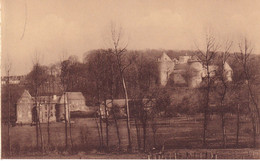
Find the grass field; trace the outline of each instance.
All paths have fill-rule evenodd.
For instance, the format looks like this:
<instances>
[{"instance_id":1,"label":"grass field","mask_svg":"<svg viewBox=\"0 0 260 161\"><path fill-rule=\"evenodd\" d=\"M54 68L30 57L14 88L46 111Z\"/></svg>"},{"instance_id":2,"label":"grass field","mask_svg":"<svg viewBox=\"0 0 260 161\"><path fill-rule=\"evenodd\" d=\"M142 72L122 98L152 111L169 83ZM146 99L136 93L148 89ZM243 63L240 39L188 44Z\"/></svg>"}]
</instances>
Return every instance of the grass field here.
<instances>
[{"instance_id":1,"label":"grass field","mask_svg":"<svg viewBox=\"0 0 260 161\"><path fill-rule=\"evenodd\" d=\"M157 123L158 129L156 135L156 141L157 145L165 144L165 151L189 151L203 149L202 142L202 130L203 120L201 116L197 115L198 116L186 117L185 116L162 119L157 119ZM72 125L72 139L75 148L84 146L84 149L90 153L95 153L95 149L98 149L99 145L99 139L95 118L81 118L79 119L73 119L74 123ZM12 149L19 151L19 155L23 154L27 157L31 153L36 145L36 139L35 126L25 125L19 126L12 127L10 132L11 138ZM227 152L227 149L222 149L222 139L221 126L219 116L214 115L209 122L207 133L207 140L208 144L207 149L217 153L217 151L222 153ZM249 119L243 118L241 120L241 125L239 141L239 149L251 148L253 141L251 126ZM57 150L65 145L64 123L53 123L50 125L51 145ZM229 116L227 123L227 147L229 150L229 154L232 150L235 152L240 150L236 149L235 150L236 127L235 116ZM116 130L112 119L109 128L109 145L112 149L116 147L117 143L117 139ZM127 139L126 120L120 120L119 122L121 142L124 149L127 147ZM147 127L147 148L149 151L153 146L152 127ZM137 149L136 132L134 122L131 122L131 131L133 143L133 147ZM43 139L45 144L47 145L47 124L42 124ZM6 140L6 129L2 125L2 140ZM147 156L138 153L139 159ZM103 124L104 140L105 142L105 124ZM241 156L236 158L243 158L243 153L238 152L239 156ZM247 152L244 157L253 158L253 156L250 157L249 153ZM116 158L112 153L110 158ZM128 156L131 158L136 158L133 156ZM227 158L229 157L222 156L222 158ZM83 154L82 158L86 158ZM4 149L5 144L2 144ZM102 154L99 155L102 159ZM79 157L77 154L75 158ZM221 159L221 154L219 154L219 155ZM253 151L249 149L248 151Z\"/></svg>"}]
</instances>

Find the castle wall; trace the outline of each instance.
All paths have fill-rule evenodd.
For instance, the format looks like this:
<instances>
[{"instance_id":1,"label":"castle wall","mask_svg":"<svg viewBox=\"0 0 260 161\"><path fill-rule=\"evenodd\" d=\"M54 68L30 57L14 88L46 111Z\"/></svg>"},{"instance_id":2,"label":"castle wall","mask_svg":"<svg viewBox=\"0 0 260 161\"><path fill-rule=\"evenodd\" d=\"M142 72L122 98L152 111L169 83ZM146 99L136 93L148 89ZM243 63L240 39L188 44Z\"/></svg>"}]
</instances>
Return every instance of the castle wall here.
<instances>
[{"instance_id":1,"label":"castle wall","mask_svg":"<svg viewBox=\"0 0 260 161\"><path fill-rule=\"evenodd\" d=\"M170 61L167 61L163 62L159 62L160 79L160 81L161 85L165 86L166 85L170 75L174 70L174 66L175 66L174 62Z\"/></svg>"}]
</instances>

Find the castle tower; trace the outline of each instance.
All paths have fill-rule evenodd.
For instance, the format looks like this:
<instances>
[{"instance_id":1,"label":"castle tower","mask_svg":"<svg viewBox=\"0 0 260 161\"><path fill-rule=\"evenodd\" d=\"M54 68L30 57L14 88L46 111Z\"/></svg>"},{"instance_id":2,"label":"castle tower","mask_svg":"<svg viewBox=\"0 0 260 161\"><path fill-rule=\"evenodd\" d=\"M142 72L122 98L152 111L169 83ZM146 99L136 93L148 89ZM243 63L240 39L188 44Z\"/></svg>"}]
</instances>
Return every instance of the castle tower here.
<instances>
[{"instance_id":1,"label":"castle tower","mask_svg":"<svg viewBox=\"0 0 260 161\"><path fill-rule=\"evenodd\" d=\"M188 85L189 83L189 87L194 88L198 87L202 81L203 71L203 67L201 63L197 61L191 61L190 63L189 61L190 75L190 79Z\"/></svg>"},{"instance_id":2,"label":"castle tower","mask_svg":"<svg viewBox=\"0 0 260 161\"><path fill-rule=\"evenodd\" d=\"M227 81L232 81L233 70L232 69L227 62L225 62L224 67L225 74Z\"/></svg>"},{"instance_id":3,"label":"castle tower","mask_svg":"<svg viewBox=\"0 0 260 161\"><path fill-rule=\"evenodd\" d=\"M160 79L160 83L163 87L164 86L166 85L170 75L174 70L174 65L175 65L174 63L169 56L165 53L163 53L160 58L157 59L157 60L159 64Z\"/></svg>"}]
</instances>

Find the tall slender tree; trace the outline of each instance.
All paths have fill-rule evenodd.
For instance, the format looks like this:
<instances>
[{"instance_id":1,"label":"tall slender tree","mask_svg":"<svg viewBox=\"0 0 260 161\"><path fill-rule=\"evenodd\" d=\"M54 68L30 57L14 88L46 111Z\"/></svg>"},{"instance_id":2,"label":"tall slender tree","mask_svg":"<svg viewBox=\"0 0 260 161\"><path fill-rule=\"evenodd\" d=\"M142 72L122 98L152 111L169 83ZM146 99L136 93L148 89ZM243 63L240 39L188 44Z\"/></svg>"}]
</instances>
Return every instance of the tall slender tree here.
<instances>
[{"instance_id":1,"label":"tall slender tree","mask_svg":"<svg viewBox=\"0 0 260 161\"><path fill-rule=\"evenodd\" d=\"M257 128L259 127L260 123L260 116L257 99L256 92L254 92L255 87L255 83L256 83L258 79L256 78L257 74L255 73L257 69L254 63L253 62L252 56L253 48L251 44L248 40L247 38L243 38L241 42L238 44L240 52L234 54L238 63L242 66L242 70L244 81L244 85L246 86L247 96L247 103L248 111L249 111L252 122L253 132L253 143L255 148L256 146Z\"/></svg>"},{"instance_id":2,"label":"tall slender tree","mask_svg":"<svg viewBox=\"0 0 260 161\"><path fill-rule=\"evenodd\" d=\"M111 53L115 55L121 81L123 88L125 100L126 107L127 123L128 141L128 151L132 151L132 145L131 132L130 119L130 115L128 97L128 92L125 77L125 69L132 64L131 63L130 61L129 64L125 65L123 60L124 54L126 51L126 50L128 43L123 41L123 32L121 26L118 27L116 24L112 23L111 24L111 34L110 41L112 45L111 52Z\"/></svg>"},{"instance_id":3,"label":"tall slender tree","mask_svg":"<svg viewBox=\"0 0 260 161\"><path fill-rule=\"evenodd\" d=\"M34 100L34 109L36 116L35 115L36 121L35 119L36 125L36 132L37 148L39 148L39 134L40 136L41 150L43 153L44 149L44 143L41 126L40 119L41 108L40 106L39 95L41 94L43 86L46 82L47 78L47 71L45 66L40 65L40 56L38 52L36 52L32 61L33 63L33 68L31 72L27 75L27 79L29 84L27 85L28 87L31 91L31 93L33 93L35 99Z\"/></svg>"},{"instance_id":4,"label":"tall slender tree","mask_svg":"<svg viewBox=\"0 0 260 161\"><path fill-rule=\"evenodd\" d=\"M203 133L203 145L206 146L206 134L208 123L209 108L210 102L210 95L212 87L214 71L211 66L215 57L216 57L217 50L219 49L219 45L217 43L215 38L211 32L210 31L206 33L206 39L205 48L206 49L202 50L197 46L198 54L199 57L202 62L203 65L205 70L206 78L204 82L204 86L202 86L202 90L205 95L205 98L203 104L204 110L204 114Z\"/></svg>"},{"instance_id":5,"label":"tall slender tree","mask_svg":"<svg viewBox=\"0 0 260 161\"><path fill-rule=\"evenodd\" d=\"M11 112L11 104L10 100L11 102L10 86L10 75L12 67L12 64L9 56L9 54L5 63L5 66L4 66L7 78L7 82L6 82L8 94L8 125L7 134L8 138L7 142L8 148L8 153L10 156L11 152L11 145L10 132Z\"/></svg>"},{"instance_id":6,"label":"tall slender tree","mask_svg":"<svg viewBox=\"0 0 260 161\"><path fill-rule=\"evenodd\" d=\"M223 148L226 148L226 133L225 118L225 114L227 111L227 103L226 98L228 93L229 87L229 81L232 81L229 79L232 79L232 73L229 68L228 70L229 64L228 66L227 62L230 56L230 49L232 45L233 42L231 41L226 41L225 45L224 50L218 57L218 62L217 76L220 81L221 82L217 83L217 90L220 97L220 111L222 132L223 140L222 138L223 144Z\"/></svg>"}]
</instances>

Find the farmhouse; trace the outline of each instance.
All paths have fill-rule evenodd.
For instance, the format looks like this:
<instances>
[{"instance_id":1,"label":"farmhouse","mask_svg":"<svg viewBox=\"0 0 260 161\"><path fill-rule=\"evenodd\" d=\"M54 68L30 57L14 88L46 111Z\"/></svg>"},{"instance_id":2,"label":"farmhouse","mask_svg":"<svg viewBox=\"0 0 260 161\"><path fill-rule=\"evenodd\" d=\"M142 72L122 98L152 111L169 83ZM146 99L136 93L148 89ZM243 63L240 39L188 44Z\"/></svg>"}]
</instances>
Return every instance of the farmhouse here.
<instances>
[{"instance_id":1,"label":"farmhouse","mask_svg":"<svg viewBox=\"0 0 260 161\"><path fill-rule=\"evenodd\" d=\"M17 103L17 123L32 123L33 117L33 109L34 103L32 97L26 89L18 100Z\"/></svg>"},{"instance_id":2,"label":"farmhouse","mask_svg":"<svg viewBox=\"0 0 260 161\"><path fill-rule=\"evenodd\" d=\"M39 96L37 99L37 101L39 109L38 111L40 122L45 123L49 121L49 122L53 122L56 121L56 117L55 112L56 105L58 100L56 95L52 95L54 96ZM34 111L36 111L36 107L34 107ZM32 121L35 122L36 120L36 119Z\"/></svg>"},{"instance_id":3,"label":"farmhouse","mask_svg":"<svg viewBox=\"0 0 260 161\"><path fill-rule=\"evenodd\" d=\"M16 105L17 113L17 123L22 124L28 124L36 122L37 116L38 114L39 121L42 123L60 121L64 120L64 109L66 108L66 116L67 120L71 114L76 111L81 112L81 111L85 112L89 110L89 109L85 104L85 99L82 93L80 92L66 92L61 96L55 96L57 95L49 96L39 96L36 98L31 96L29 92L26 89L18 100Z\"/></svg>"}]
</instances>

